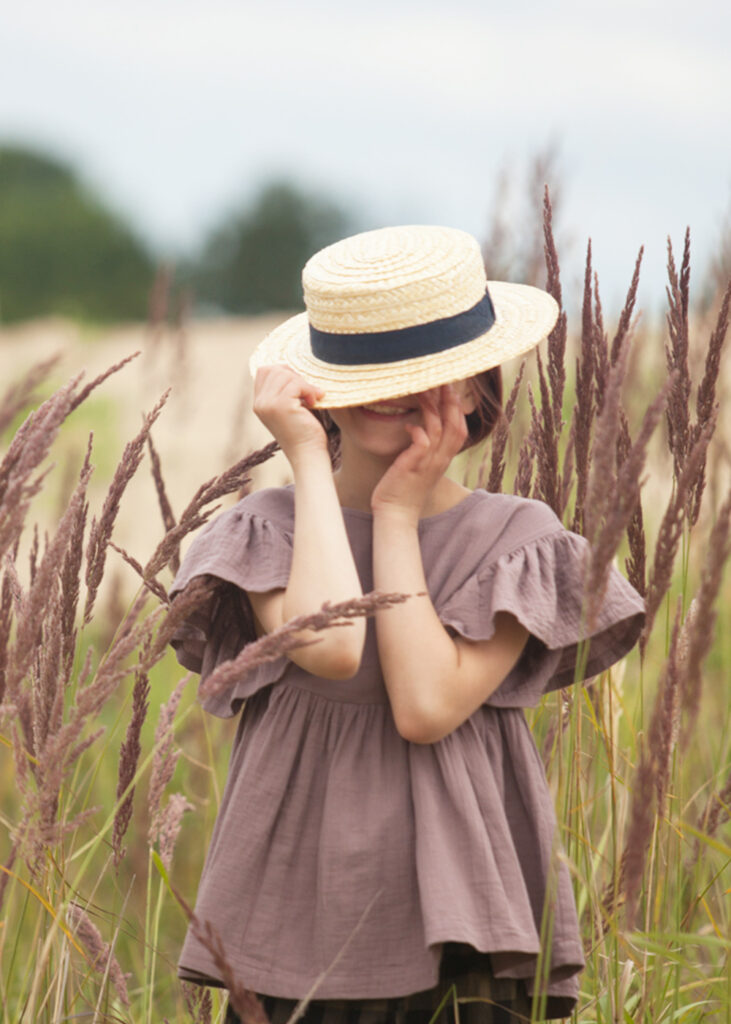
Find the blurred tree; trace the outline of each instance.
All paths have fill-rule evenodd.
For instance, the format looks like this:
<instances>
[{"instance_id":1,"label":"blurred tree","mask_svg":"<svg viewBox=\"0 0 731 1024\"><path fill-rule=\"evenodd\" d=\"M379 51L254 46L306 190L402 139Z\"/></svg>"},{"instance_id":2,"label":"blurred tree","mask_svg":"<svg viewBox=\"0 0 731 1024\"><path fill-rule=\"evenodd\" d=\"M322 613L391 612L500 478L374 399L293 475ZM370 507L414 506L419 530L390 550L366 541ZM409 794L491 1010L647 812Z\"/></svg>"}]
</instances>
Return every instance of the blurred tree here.
<instances>
[{"instance_id":1,"label":"blurred tree","mask_svg":"<svg viewBox=\"0 0 731 1024\"><path fill-rule=\"evenodd\" d=\"M255 313L281 309L302 309L301 270L308 258L319 249L351 233L354 229L350 216L337 205L316 195L307 193L290 183L281 181L265 185L251 204L227 216L211 233L204 246L201 258L191 275L198 300L215 304L230 312Z\"/></svg>"},{"instance_id":2,"label":"blurred tree","mask_svg":"<svg viewBox=\"0 0 731 1024\"><path fill-rule=\"evenodd\" d=\"M153 263L149 254L121 219L112 213L82 184L70 168L52 158L21 147L0 146L0 320L9 321L54 313L99 320L140 318L146 315L148 293L153 275Z\"/></svg>"}]
</instances>

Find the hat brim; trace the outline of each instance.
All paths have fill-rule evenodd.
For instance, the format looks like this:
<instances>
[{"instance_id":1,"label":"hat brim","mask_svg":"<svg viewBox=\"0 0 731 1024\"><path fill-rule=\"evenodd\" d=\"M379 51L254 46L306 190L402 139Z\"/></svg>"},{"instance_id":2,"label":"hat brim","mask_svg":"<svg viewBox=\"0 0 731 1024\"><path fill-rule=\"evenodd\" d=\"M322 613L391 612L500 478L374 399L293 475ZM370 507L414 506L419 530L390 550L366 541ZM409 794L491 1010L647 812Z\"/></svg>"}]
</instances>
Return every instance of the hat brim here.
<instances>
[{"instance_id":1,"label":"hat brim","mask_svg":"<svg viewBox=\"0 0 731 1024\"><path fill-rule=\"evenodd\" d=\"M431 354L394 362L372 364L340 365L319 360L311 352L308 313L298 314L288 319L265 338L252 354L249 365L253 376L261 365L286 365L325 393L315 406L322 408L339 408L370 403L425 391L438 386L474 376L529 351L550 333L558 318L559 306L550 294L532 286L500 282L487 282L495 313L495 322L488 332L468 342Z\"/></svg>"}]
</instances>

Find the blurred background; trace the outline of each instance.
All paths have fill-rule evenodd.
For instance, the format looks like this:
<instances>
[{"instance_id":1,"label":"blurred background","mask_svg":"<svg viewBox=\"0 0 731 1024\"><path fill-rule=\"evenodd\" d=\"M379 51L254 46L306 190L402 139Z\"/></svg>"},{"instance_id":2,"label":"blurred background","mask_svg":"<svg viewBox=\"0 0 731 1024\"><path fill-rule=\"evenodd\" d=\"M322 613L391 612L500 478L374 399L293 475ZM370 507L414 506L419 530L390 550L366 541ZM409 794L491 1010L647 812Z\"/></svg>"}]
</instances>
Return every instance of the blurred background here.
<instances>
[{"instance_id":1,"label":"blurred background","mask_svg":"<svg viewBox=\"0 0 731 1024\"><path fill-rule=\"evenodd\" d=\"M702 0L691 8L674 0L617 0L610 8L565 0L549 5L521 1L499 6L473 0L373 0L364 6L326 0L303 4L290 0L132 0L120 5L105 0L31 1L3 6L0 25L0 324L54 313L94 322L146 318L154 269L165 263L188 291L196 314L255 313L299 306L299 269L312 250L347 232L400 222L444 223L471 231L485 243L488 269L495 274L531 279L543 184L551 186L565 284L579 282L588 236L607 305L622 302L639 246L646 246L640 300L649 316L663 305L667 235L679 244L689 224L697 274L721 259L731 217L730 61L731 14L727 5Z\"/></svg>"}]
</instances>

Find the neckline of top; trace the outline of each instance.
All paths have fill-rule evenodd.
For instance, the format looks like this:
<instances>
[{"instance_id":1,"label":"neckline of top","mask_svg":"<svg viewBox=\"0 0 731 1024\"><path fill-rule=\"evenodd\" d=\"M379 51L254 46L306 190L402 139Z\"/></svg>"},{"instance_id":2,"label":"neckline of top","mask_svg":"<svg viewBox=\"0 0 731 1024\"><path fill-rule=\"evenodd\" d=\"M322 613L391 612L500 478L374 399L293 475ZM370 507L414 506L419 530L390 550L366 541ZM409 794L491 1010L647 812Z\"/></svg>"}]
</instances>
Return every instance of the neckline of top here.
<instances>
[{"instance_id":1,"label":"neckline of top","mask_svg":"<svg viewBox=\"0 0 731 1024\"><path fill-rule=\"evenodd\" d=\"M488 493L482 489L476 489L468 494L458 502L447 509L419 519L418 526L421 527L424 525L447 518L458 511L464 511L466 507L478 498L483 497ZM342 512L350 518L355 518L370 522L373 518L373 512L356 509L345 506L341 506Z\"/></svg>"}]
</instances>

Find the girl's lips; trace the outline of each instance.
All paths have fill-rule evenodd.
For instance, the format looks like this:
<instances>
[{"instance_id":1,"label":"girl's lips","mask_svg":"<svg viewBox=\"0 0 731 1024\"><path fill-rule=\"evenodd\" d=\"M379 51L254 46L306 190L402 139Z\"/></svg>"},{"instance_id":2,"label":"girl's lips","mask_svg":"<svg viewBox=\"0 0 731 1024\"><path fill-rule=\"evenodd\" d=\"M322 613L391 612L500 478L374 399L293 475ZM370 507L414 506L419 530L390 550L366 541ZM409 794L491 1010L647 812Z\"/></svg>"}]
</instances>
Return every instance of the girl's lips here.
<instances>
[{"instance_id":1,"label":"girl's lips","mask_svg":"<svg viewBox=\"0 0 731 1024\"><path fill-rule=\"evenodd\" d=\"M383 403L370 403L359 407L360 411L369 418L384 420L385 419L397 419L402 418L418 410L414 408L396 403L381 402Z\"/></svg>"}]
</instances>

